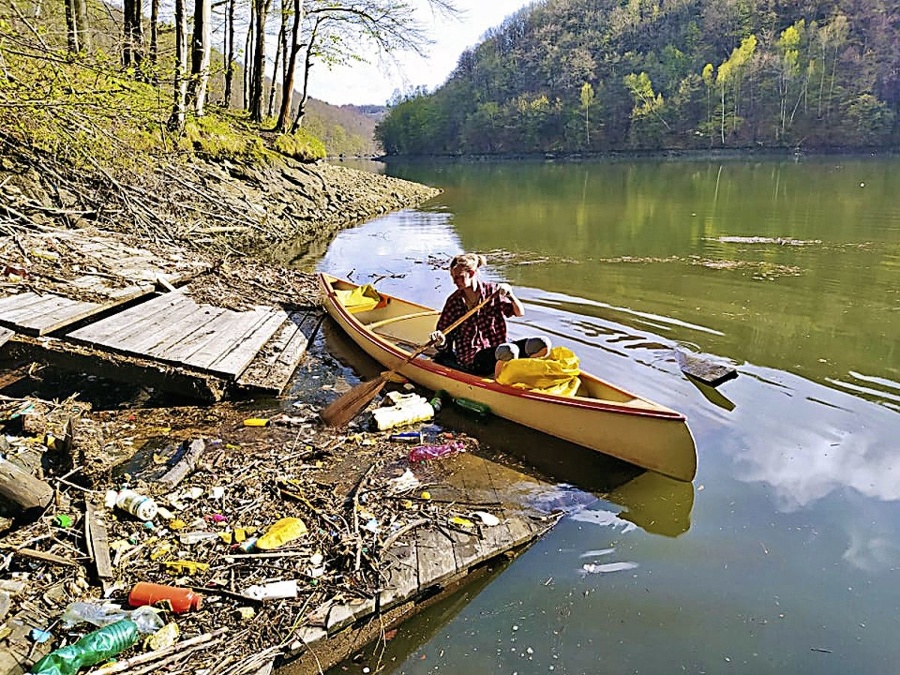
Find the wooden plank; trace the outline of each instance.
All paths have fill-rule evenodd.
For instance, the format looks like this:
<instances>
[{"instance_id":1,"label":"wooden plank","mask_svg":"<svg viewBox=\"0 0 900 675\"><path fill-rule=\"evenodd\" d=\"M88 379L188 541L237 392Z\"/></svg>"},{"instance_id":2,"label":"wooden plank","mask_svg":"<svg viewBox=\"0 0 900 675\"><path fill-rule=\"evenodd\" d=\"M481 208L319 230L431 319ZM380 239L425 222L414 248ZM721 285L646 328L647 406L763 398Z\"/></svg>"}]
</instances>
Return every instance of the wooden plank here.
<instances>
[{"instance_id":1,"label":"wooden plank","mask_svg":"<svg viewBox=\"0 0 900 675\"><path fill-rule=\"evenodd\" d=\"M73 301L68 305L61 308L51 314L46 314L29 321L22 321L18 324L24 332L40 335L45 335L63 327L89 317L113 306L112 304L101 304L89 302Z\"/></svg>"},{"instance_id":2,"label":"wooden plank","mask_svg":"<svg viewBox=\"0 0 900 675\"><path fill-rule=\"evenodd\" d=\"M108 541L108 532L105 522L99 517L89 497L86 501L85 526L85 534L88 553L93 560L98 577L105 587L114 577Z\"/></svg>"},{"instance_id":3,"label":"wooden plank","mask_svg":"<svg viewBox=\"0 0 900 675\"><path fill-rule=\"evenodd\" d=\"M250 364L237 378L237 384L243 387L252 388L279 394L284 390L302 358L306 352L308 341L298 324L300 320L300 313L293 313L276 334L262 349Z\"/></svg>"},{"instance_id":4,"label":"wooden plank","mask_svg":"<svg viewBox=\"0 0 900 675\"><path fill-rule=\"evenodd\" d=\"M170 313L157 314L149 320L143 333L134 336L126 342L119 343L116 347L129 352L144 355L156 355L166 352L172 345L176 344L192 334L193 330L209 322L211 318L207 312L192 301L187 299L182 302Z\"/></svg>"},{"instance_id":5,"label":"wooden plank","mask_svg":"<svg viewBox=\"0 0 900 675\"><path fill-rule=\"evenodd\" d=\"M272 310L262 323L247 331L235 344L209 365L206 368L211 372L221 374L230 374L234 376L244 371L256 354L273 335L284 321L287 315L283 310Z\"/></svg>"},{"instance_id":6,"label":"wooden plank","mask_svg":"<svg viewBox=\"0 0 900 675\"><path fill-rule=\"evenodd\" d=\"M224 348L217 345L223 341L227 342L234 327L243 325L246 320L241 313L229 310L225 310L205 327L203 331L190 336L169 351L167 358L181 362L198 361L202 359L198 354L207 350L218 353Z\"/></svg>"},{"instance_id":7,"label":"wooden plank","mask_svg":"<svg viewBox=\"0 0 900 675\"><path fill-rule=\"evenodd\" d=\"M416 532L418 583L420 591L424 591L433 586L438 585L457 571L456 559L452 552L453 548L450 540L443 534L435 530L420 528Z\"/></svg>"},{"instance_id":8,"label":"wooden plank","mask_svg":"<svg viewBox=\"0 0 900 675\"><path fill-rule=\"evenodd\" d=\"M47 294L38 294L31 292L25 292L6 296L0 299L0 318L4 312L33 303L37 302L45 298Z\"/></svg>"},{"instance_id":9,"label":"wooden plank","mask_svg":"<svg viewBox=\"0 0 900 675\"><path fill-rule=\"evenodd\" d=\"M184 293L171 293L161 295L127 309L103 320L92 324L67 334L67 337L80 342L110 346L114 346L118 342L128 340L143 329L143 322L157 316L173 312L177 306L186 300Z\"/></svg>"},{"instance_id":10,"label":"wooden plank","mask_svg":"<svg viewBox=\"0 0 900 675\"><path fill-rule=\"evenodd\" d=\"M738 376L735 368L709 360L698 355L686 353L680 350L676 350L676 358L682 372L710 386L714 387Z\"/></svg>"},{"instance_id":11,"label":"wooden plank","mask_svg":"<svg viewBox=\"0 0 900 675\"><path fill-rule=\"evenodd\" d=\"M500 503L501 501L496 489L490 469L493 465L481 458L470 455L460 455L459 460L465 464L464 469L454 473L454 480L462 480L463 490L469 499L486 503ZM482 562L509 548L509 543L512 539L507 523L508 515L503 509L492 508L470 507L472 511L483 510L497 516L500 521L499 525L489 527L478 523L479 537L475 544L480 557L468 565ZM477 517L470 516L470 519L477 521Z\"/></svg>"},{"instance_id":12,"label":"wooden plank","mask_svg":"<svg viewBox=\"0 0 900 675\"><path fill-rule=\"evenodd\" d=\"M263 322L251 331L247 331L235 345L235 346L210 365L210 369L215 371L239 373L245 370L254 357L259 351L272 337L287 318L287 313L280 309L270 309L270 313Z\"/></svg>"},{"instance_id":13,"label":"wooden plank","mask_svg":"<svg viewBox=\"0 0 900 675\"><path fill-rule=\"evenodd\" d=\"M176 332L172 333L173 337L168 339L159 341L154 345L144 350L144 352L155 357L174 362L182 362L176 355L181 350L182 345L196 337L203 338L215 333L215 323L227 310L209 307L209 310L201 310L183 319Z\"/></svg>"},{"instance_id":14,"label":"wooden plank","mask_svg":"<svg viewBox=\"0 0 900 675\"><path fill-rule=\"evenodd\" d=\"M403 538L412 544L395 544L389 551L389 555L395 558L393 565L387 570L384 586L379 595L379 606L381 610L387 609L403 602L414 595L419 586L418 579L416 536L414 532L410 532Z\"/></svg>"},{"instance_id":15,"label":"wooden plank","mask_svg":"<svg viewBox=\"0 0 900 675\"><path fill-rule=\"evenodd\" d=\"M0 327L0 346L6 343L15 333L13 330L4 327Z\"/></svg>"},{"instance_id":16,"label":"wooden plank","mask_svg":"<svg viewBox=\"0 0 900 675\"><path fill-rule=\"evenodd\" d=\"M73 302L77 302L65 297L54 294L43 294L45 295L35 296L36 300L30 300L14 307L5 310L0 316L0 320L12 324L16 324L22 319L48 312L55 311L58 307L63 307Z\"/></svg>"}]
</instances>

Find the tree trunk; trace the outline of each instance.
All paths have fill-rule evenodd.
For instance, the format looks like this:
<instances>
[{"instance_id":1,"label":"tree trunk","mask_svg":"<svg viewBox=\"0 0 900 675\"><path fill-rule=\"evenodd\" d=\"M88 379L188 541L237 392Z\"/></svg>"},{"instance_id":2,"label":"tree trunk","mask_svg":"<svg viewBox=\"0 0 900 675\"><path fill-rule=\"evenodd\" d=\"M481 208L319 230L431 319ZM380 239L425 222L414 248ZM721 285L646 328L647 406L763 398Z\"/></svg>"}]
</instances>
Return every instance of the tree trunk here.
<instances>
[{"instance_id":1,"label":"tree trunk","mask_svg":"<svg viewBox=\"0 0 900 675\"><path fill-rule=\"evenodd\" d=\"M291 133L294 133L301 128L306 106L308 99L308 86L309 74L312 64L312 49L315 42L315 32L314 30L306 47L306 52L303 75L303 81L300 99L298 103L298 110L291 129Z\"/></svg>"},{"instance_id":2,"label":"tree trunk","mask_svg":"<svg viewBox=\"0 0 900 675\"><path fill-rule=\"evenodd\" d=\"M253 58L253 72L251 80L250 103L250 119L258 123L262 122L263 114L263 87L265 76L265 47L266 43L265 28L266 20L271 0L253 0L254 18L255 28Z\"/></svg>"},{"instance_id":3,"label":"tree trunk","mask_svg":"<svg viewBox=\"0 0 900 675\"><path fill-rule=\"evenodd\" d=\"M174 100L173 110L168 123L169 130L180 131L184 128L187 94L187 55L188 51L185 0L175 0L175 46L176 50L175 59Z\"/></svg>"},{"instance_id":4,"label":"tree trunk","mask_svg":"<svg viewBox=\"0 0 900 675\"><path fill-rule=\"evenodd\" d=\"M228 0L227 5L226 26L226 36L227 44L225 52L226 53L225 74L224 107L227 109L231 107L232 92L234 73L234 40L235 36L234 25L234 20L235 0Z\"/></svg>"},{"instance_id":5,"label":"tree trunk","mask_svg":"<svg viewBox=\"0 0 900 675\"><path fill-rule=\"evenodd\" d=\"M78 53L79 48L76 12L74 6L75 0L65 0L65 13L67 33L67 42L68 52L73 55Z\"/></svg>"},{"instance_id":6,"label":"tree trunk","mask_svg":"<svg viewBox=\"0 0 900 675\"><path fill-rule=\"evenodd\" d=\"M79 51L88 51L91 47L91 40L88 26L86 0L73 0L74 3L76 30L78 38L78 47Z\"/></svg>"},{"instance_id":7,"label":"tree trunk","mask_svg":"<svg viewBox=\"0 0 900 675\"><path fill-rule=\"evenodd\" d=\"M151 41L149 55L150 61L153 68L153 81L157 81L156 68L158 61L158 31L159 9L159 0L151 0Z\"/></svg>"},{"instance_id":8,"label":"tree trunk","mask_svg":"<svg viewBox=\"0 0 900 675\"><path fill-rule=\"evenodd\" d=\"M282 133L286 131L291 112L297 56L301 47L299 40L300 25L303 19L303 0L293 0L294 8L294 20L291 30L290 50L286 54L282 91L282 98L277 121L275 126L276 130ZM314 43L317 27L315 25L310 37L310 44Z\"/></svg>"},{"instance_id":9,"label":"tree trunk","mask_svg":"<svg viewBox=\"0 0 900 675\"><path fill-rule=\"evenodd\" d=\"M279 71L279 67L284 53L283 48L283 43L285 38L286 26L282 23L277 41L276 52L274 60L271 82L267 106L267 116L270 117L274 114L274 103L277 90L277 86Z\"/></svg>"},{"instance_id":10,"label":"tree trunk","mask_svg":"<svg viewBox=\"0 0 900 675\"><path fill-rule=\"evenodd\" d=\"M132 66L133 54L132 34L131 25L131 17L133 14L133 5L138 0L123 0L123 42L122 63L125 68ZM72 1L67 0L67 3Z\"/></svg>"},{"instance_id":11,"label":"tree trunk","mask_svg":"<svg viewBox=\"0 0 900 675\"><path fill-rule=\"evenodd\" d=\"M242 94L243 108L249 111L250 107L250 85L253 74L253 65L250 59L245 59L243 78L243 89ZM244 52L245 56L250 55L253 43L252 38L254 31L253 12L251 9L250 20L246 37Z\"/></svg>"},{"instance_id":12,"label":"tree trunk","mask_svg":"<svg viewBox=\"0 0 900 675\"><path fill-rule=\"evenodd\" d=\"M192 102L195 114L199 117L203 116L208 84L211 48L211 0L196 0L195 4L194 27L191 48L191 75L189 89L189 98Z\"/></svg>"}]
</instances>

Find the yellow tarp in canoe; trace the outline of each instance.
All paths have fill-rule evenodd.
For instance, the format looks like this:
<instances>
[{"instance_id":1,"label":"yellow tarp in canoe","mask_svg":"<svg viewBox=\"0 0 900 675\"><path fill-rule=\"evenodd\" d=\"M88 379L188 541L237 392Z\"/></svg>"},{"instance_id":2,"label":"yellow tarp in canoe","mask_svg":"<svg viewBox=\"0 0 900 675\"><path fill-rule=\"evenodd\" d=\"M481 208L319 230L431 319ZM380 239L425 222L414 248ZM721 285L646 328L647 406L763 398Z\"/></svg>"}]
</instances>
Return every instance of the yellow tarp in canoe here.
<instances>
[{"instance_id":1,"label":"yellow tarp in canoe","mask_svg":"<svg viewBox=\"0 0 900 675\"><path fill-rule=\"evenodd\" d=\"M553 347L548 356L543 358L529 358L513 359L504 363L496 381L499 383L536 391L563 396L574 396L580 384L579 376L580 372L578 357L567 347Z\"/></svg>"},{"instance_id":2,"label":"yellow tarp in canoe","mask_svg":"<svg viewBox=\"0 0 900 675\"><path fill-rule=\"evenodd\" d=\"M383 298L371 284L366 284L351 290L335 290L335 293L340 303L352 313L367 311L376 308L382 302Z\"/></svg>"}]
</instances>

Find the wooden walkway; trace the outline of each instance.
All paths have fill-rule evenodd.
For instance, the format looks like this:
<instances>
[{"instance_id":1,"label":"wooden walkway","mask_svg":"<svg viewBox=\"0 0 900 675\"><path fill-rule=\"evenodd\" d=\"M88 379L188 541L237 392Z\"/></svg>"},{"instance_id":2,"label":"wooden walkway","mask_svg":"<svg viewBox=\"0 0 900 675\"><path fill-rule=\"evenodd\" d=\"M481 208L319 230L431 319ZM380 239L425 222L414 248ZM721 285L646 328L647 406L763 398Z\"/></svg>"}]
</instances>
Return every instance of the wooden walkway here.
<instances>
[{"instance_id":1,"label":"wooden walkway","mask_svg":"<svg viewBox=\"0 0 900 675\"><path fill-rule=\"evenodd\" d=\"M147 251L131 247L108 237L89 237L79 231L61 231L54 228L52 235L54 242L77 251L80 260L97 263L87 266L88 270L67 282L73 293L93 300L77 299L54 293L38 293L31 291L11 294L0 298L0 325L19 333L38 336L47 334L128 302L152 294L158 285L172 286L207 270L208 265L194 261L177 258L162 258Z\"/></svg>"},{"instance_id":2,"label":"wooden walkway","mask_svg":"<svg viewBox=\"0 0 900 675\"><path fill-rule=\"evenodd\" d=\"M545 514L518 500L529 491L521 489L530 482L536 491L550 487L533 478L474 455L464 453L429 463L434 472L429 481L432 498L444 502L458 502L461 510L478 510L480 504L499 517L501 523L492 527L481 525L472 533L450 528L418 528L399 538L390 550L395 562L387 572L381 593L370 599L330 604L317 609L314 613L317 620L297 630L297 638L288 648L285 658L291 662L280 671L288 675L303 675L322 672L342 660L389 628L415 613L422 602L461 583L475 568L530 544L556 524L559 515Z\"/></svg>"},{"instance_id":3,"label":"wooden walkway","mask_svg":"<svg viewBox=\"0 0 900 675\"><path fill-rule=\"evenodd\" d=\"M53 230L54 245L76 252L79 260L97 265L79 265L91 270L62 284L77 298L49 292L38 293L31 290L0 296L0 345L7 344L5 356L46 359L60 366L127 380L140 379L153 386L218 401L235 388L280 395L306 351L307 338L300 328L311 313L288 312L281 308L262 306L241 312L196 302L190 296L190 285L174 291L174 287L208 270L208 265L185 259L175 252L168 259L128 246L110 238ZM156 292L161 288L172 292Z\"/></svg>"}]
</instances>

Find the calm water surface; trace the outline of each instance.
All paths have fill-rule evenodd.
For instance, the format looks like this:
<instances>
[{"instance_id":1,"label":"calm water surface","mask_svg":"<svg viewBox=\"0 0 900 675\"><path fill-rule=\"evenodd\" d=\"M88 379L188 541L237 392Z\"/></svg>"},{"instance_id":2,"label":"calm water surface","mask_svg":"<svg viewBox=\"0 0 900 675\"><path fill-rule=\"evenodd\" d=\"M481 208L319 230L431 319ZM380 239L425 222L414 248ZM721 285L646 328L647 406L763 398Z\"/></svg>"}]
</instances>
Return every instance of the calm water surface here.
<instances>
[{"instance_id":1,"label":"calm water surface","mask_svg":"<svg viewBox=\"0 0 900 675\"><path fill-rule=\"evenodd\" d=\"M441 264L462 250L488 253L487 277L512 283L526 305L526 315L513 326L514 333L542 331L575 350L586 369L686 414L698 445L699 471L692 485L645 473L632 478L610 463L593 464L557 444L496 419L480 429L464 418L441 421L482 436L491 452L516 457L557 486L533 497L536 504L565 509L568 514L552 532L495 576L406 625L382 652L334 670L415 673L897 673L900 668L900 507L900 161L832 158L796 162L634 162L583 164L416 165L387 172L444 188L443 195L417 209L397 213L341 233L324 255L298 263L376 284L379 289L438 307L453 287ZM695 385L678 371L674 349L681 345L737 367L739 377L714 389ZM613 571L588 574L583 566L610 564Z\"/></svg>"}]
</instances>

